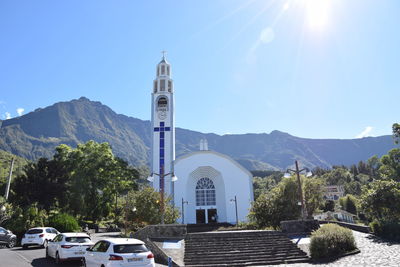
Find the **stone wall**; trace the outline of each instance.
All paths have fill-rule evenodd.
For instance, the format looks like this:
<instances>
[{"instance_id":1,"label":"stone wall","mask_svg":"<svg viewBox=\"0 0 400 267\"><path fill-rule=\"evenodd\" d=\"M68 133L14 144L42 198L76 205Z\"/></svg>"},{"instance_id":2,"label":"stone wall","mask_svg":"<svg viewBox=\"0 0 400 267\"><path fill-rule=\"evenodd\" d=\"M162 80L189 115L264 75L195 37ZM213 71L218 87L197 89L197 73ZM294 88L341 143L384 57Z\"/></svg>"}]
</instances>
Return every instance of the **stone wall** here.
<instances>
[{"instance_id":1,"label":"stone wall","mask_svg":"<svg viewBox=\"0 0 400 267\"><path fill-rule=\"evenodd\" d=\"M365 233L370 233L370 227L368 226L361 225L348 223L344 222L334 221L321 221L323 220L319 221L320 224L333 223L337 224L343 227L344 227L357 231Z\"/></svg>"},{"instance_id":2,"label":"stone wall","mask_svg":"<svg viewBox=\"0 0 400 267\"><path fill-rule=\"evenodd\" d=\"M175 224L177 225L171 224L173 225L149 225L133 234L132 237L141 240L146 243L146 245L153 253L155 257L155 262L167 265L168 263L168 257L163 250L158 247L152 240L153 239L159 241L164 240L175 239L177 240L185 238L187 232L186 225L181 225ZM172 263L174 267L180 267L177 263L173 261Z\"/></svg>"},{"instance_id":3,"label":"stone wall","mask_svg":"<svg viewBox=\"0 0 400 267\"><path fill-rule=\"evenodd\" d=\"M313 231L318 229L319 228L319 224L317 220L312 219L308 219L306 220L297 220L281 221L281 228L283 233L288 234L309 234Z\"/></svg>"}]
</instances>

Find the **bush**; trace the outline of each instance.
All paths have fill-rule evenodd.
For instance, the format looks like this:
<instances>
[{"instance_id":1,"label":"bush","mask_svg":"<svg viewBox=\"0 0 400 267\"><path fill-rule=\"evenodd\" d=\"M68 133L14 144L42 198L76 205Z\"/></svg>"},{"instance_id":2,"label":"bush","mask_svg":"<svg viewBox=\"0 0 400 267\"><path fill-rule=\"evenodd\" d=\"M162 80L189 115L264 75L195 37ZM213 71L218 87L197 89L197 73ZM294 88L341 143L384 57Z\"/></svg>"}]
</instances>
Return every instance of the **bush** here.
<instances>
[{"instance_id":1,"label":"bush","mask_svg":"<svg viewBox=\"0 0 400 267\"><path fill-rule=\"evenodd\" d=\"M400 241L400 222L383 222L375 220L371 224L370 222L370 226L375 235L379 236L383 238L395 241Z\"/></svg>"},{"instance_id":2,"label":"bush","mask_svg":"<svg viewBox=\"0 0 400 267\"><path fill-rule=\"evenodd\" d=\"M347 252L357 249L352 231L350 230L335 224L326 224L319 229L313 232L311 236L310 248L311 256L312 258L317 259L339 256Z\"/></svg>"},{"instance_id":3,"label":"bush","mask_svg":"<svg viewBox=\"0 0 400 267\"><path fill-rule=\"evenodd\" d=\"M72 216L68 214L64 213L59 213L54 215L49 218L49 226L56 228L58 231L63 232L72 232L80 230L79 224L78 223L76 219Z\"/></svg>"}]
</instances>

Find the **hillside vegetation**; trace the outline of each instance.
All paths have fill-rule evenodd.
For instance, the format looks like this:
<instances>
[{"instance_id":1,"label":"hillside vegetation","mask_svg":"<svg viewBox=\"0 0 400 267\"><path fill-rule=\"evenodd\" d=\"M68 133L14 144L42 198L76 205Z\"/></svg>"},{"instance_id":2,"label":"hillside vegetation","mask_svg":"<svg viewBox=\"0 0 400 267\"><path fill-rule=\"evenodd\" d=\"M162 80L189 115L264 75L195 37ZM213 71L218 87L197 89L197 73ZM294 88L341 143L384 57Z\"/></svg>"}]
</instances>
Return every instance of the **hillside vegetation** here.
<instances>
[{"instance_id":1,"label":"hillside vegetation","mask_svg":"<svg viewBox=\"0 0 400 267\"><path fill-rule=\"evenodd\" d=\"M3 121L0 130L0 148L30 160L36 160L41 157L51 158L56 147L61 144L66 144L72 147L85 143L91 140L98 142L108 142L117 156L136 166L149 165L151 129L150 122L118 114L103 104L83 98L66 102L60 102L48 107L34 111L19 117ZM335 139L309 139L296 137L286 133L274 131L269 134L243 134L219 135L211 133L207 134L180 128L176 128L176 153L177 157L189 152L198 150L200 140L206 138L210 149L230 156L241 163L249 170L283 170L292 166L295 160L299 160L307 167L312 168L316 167L329 168L335 165L347 165L356 164L361 160L365 161L376 154L379 158L395 146L391 136L385 136L343 140Z\"/></svg>"}]
</instances>

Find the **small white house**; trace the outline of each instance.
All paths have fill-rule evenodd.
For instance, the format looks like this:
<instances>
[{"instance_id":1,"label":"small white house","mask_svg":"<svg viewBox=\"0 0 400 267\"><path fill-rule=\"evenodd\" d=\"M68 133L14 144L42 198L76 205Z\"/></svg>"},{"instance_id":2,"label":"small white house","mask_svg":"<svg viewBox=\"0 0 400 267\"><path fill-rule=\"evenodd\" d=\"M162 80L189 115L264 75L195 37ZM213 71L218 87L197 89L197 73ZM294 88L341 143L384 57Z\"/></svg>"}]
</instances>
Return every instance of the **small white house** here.
<instances>
[{"instance_id":1,"label":"small white house","mask_svg":"<svg viewBox=\"0 0 400 267\"><path fill-rule=\"evenodd\" d=\"M315 214L313 217L318 220L329 220L336 219L336 220L350 223L354 223L354 220L357 216L351 213L344 210L339 210L332 212L333 211L328 211L323 213Z\"/></svg>"}]
</instances>

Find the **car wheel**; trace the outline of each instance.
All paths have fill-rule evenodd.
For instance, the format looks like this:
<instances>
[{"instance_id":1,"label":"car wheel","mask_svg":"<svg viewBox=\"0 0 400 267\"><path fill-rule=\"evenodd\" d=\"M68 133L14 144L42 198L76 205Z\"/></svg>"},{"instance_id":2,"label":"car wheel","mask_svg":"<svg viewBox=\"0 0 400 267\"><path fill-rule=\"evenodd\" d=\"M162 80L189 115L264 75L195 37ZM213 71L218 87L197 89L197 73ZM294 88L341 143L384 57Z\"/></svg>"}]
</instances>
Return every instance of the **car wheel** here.
<instances>
[{"instance_id":1,"label":"car wheel","mask_svg":"<svg viewBox=\"0 0 400 267\"><path fill-rule=\"evenodd\" d=\"M16 239L12 238L8 243L7 246L9 248L13 248L14 247L16 243Z\"/></svg>"},{"instance_id":2,"label":"car wheel","mask_svg":"<svg viewBox=\"0 0 400 267\"><path fill-rule=\"evenodd\" d=\"M58 266L61 262L60 257L59 258L59 254L60 253L56 252L55 262Z\"/></svg>"},{"instance_id":3,"label":"car wheel","mask_svg":"<svg viewBox=\"0 0 400 267\"><path fill-rule=\"evenodd\" d=\"M47 248L48 242L48 240L45 240L43 243L42 247L45 248Z\"/></svg>"},{"instance_id":4,"label":"car wheel","mask_svg":"<svg viewBox=\"0 0 400 267\"><path fill-rule=\"evenodd\" d=\"M87 267L86 263L85 258L82 258L82 265L81 266L83 267Z\"/></svg>"}]
</instances>

